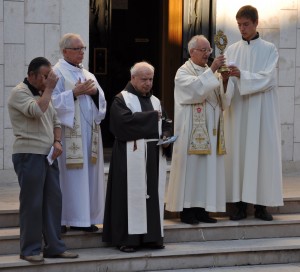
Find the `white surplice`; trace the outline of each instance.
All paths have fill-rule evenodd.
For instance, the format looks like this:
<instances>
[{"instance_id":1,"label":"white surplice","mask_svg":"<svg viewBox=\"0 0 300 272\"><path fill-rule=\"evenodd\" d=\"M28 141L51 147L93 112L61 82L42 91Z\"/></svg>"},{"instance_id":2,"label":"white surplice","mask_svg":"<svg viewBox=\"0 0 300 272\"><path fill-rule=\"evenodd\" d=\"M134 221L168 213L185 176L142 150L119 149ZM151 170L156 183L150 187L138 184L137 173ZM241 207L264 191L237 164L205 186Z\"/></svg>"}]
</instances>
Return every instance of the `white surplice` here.
<instances>
[{"instance_id":1,"label":"white surplice","mask_svg":"<svg viewBox=\"0 0 300 272\"><path fill-rule=\"evenodd\" d=\"M210 212L224 212L226 207L224 160L223 155L217 155L217 135L213 135L214 123L217 128L219 118L220 106L217 102L216 94L221 94L224 109L230 102L230 95L228 92L224 93L219 80L209 67L201 67L193 63L190 59L182 66L178 70L175 77L175 91L174 95L175 103L174 135L178 135L178 140L174 143L169 181L166 200L166 209L170 211L180 211L184 208L197 207L201 207ZM215 114L211 105L206 102L206 125L208 130L211 146L211 155L188 155L189 140L192 128L192 105L204 102L207 99L215 108Z\"/></svg>"},{"instance_id":2,"label":"white surplice","mask_svg":"<svg viewBox=\"0 0 300 272\"><path fill-rule=\"evenodd\" d=\"M225 53L226 57L228 63L233 62L240 69L241 73L240 79L233 77L228 80L233 84L229 84L227 90L232 88L234 92L230 108L225 115L225 124L227 151L227 155L225 159L227 202L234 202L243 201L249 203L270 206L283 206L282 185L281 138L280 121L278 99L276 73L276 67L278 59L278 53L276 48L273 44L258 38L249 42L242 40L230 46Z\"/></svg>"},{"instance_id":3,"label":"white surplice","mask_svg":"<svg viewBox=\"0 0 300 272\"><path fill-rule=\"evenodd\" d=\"M71 65L61 58L58 63L54 66L54 70L60 78L53 92L52 98L52 102L63 125L62 130L63 153L58 159L60 171L60 181L63 199L62 204L62 225L66 225L82 227L87 227L93 224L99 224L103 223L105 192L103 150L102 144L101 131L99 131L98 154L97 164L91 163L92 133L92 125L94 121L98 124L104 119L106 111L106 103L103 91L99 85L94 75L87 71ZM84 163L82 169L66 169L66 156L64 132L64 126L73 127L75 109L72 88L65 88L65 79L63 74L67 76L70 83L70 81L75 85L80 78L82 82L88 79L93 79L99 92L99 110L95 105L92 99L89 95L81 95L76 98L79 99L83 150L83 157Z\"/></svg>"}]
</instances>

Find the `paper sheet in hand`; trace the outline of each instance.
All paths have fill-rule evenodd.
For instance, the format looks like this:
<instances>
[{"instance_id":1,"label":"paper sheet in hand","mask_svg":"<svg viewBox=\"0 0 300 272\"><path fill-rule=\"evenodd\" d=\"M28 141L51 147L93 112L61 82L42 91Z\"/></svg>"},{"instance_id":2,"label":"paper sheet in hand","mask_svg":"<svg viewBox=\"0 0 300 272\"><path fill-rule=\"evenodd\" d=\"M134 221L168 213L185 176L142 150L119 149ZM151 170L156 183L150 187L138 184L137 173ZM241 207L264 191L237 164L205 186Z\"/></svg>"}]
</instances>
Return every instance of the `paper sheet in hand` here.
<instances>
[{"instance_id":1,"label":"paper sheet in hand","mask_svg":"<svg viewBox=\"0 0 300 272\"><path fill-rule=\"evenodd\" d=\"M52 164L54 160L52 160L53 150L54 152L54 147L52 146L48 155L47 158L49 165L53 165Z\"/></svg>"},{"instance_id":2,"label":"paper sheet in hand","mask_svg":"<svg viewBox=\"0 0 300 272\"><path fill-rule=\"evenodd\" d=\"M175 142L178 136L174 135L175 136L168 137L165 139L160 139L157 144L158 145L168 144L173 143Z\"/></svg>"}]
</instances>

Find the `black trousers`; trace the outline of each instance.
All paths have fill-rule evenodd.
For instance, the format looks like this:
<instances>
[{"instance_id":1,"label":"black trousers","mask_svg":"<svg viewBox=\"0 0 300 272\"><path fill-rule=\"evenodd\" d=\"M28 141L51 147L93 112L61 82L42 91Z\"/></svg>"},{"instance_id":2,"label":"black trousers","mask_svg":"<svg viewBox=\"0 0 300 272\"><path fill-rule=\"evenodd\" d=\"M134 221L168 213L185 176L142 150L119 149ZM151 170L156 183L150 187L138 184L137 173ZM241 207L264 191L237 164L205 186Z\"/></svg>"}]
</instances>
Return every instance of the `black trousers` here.
<instances>
[{"instance_id":1,"label":"black trousers","mask_svg":"<svg viewBox=\"0 0 300 272\"><path fill-rule=\"evenodd\" d=\"M61 239L61 221L62 197L59 182L59 172L57 160L56 159L50 167L45 155L26 153L12 154L12 159L15 171L18 177L20 188L20 193L19 197L20 205L20 255L26 256L31 255L39 255L42 249L42 242L44 237L45 246L43 252L48 255L54 255L62 253L66 250L65 244Z\"/></svg>"}]
</instances>

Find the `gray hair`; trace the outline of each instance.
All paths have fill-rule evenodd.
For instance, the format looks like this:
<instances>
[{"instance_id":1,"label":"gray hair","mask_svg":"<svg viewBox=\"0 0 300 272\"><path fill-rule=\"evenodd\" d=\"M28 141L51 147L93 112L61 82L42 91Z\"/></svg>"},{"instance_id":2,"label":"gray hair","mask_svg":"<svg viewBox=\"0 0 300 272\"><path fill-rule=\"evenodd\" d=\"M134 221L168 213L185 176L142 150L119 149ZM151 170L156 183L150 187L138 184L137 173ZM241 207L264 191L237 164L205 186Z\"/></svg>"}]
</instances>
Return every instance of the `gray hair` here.
<instances>
[{"instance_id":1,"label":"gray hair","mask_svg":"<svg viewBox=\"0 0 300 272\"><path fill-rule=\"evenodd\" d=\"M78 34L72 33L68 33L64 35L63 36L60 41L59 43L59 47L62 54L65 48L69 48L71 45L73 40L76 39L80 39L82 42L82 39L80 35Z\"/></svg>"},{"instance_id":2,"label":"gray hair","mask_svg":"<svg viewBox=\"0 0 300 272\"><path fill-rule=\"evenodd\" d=\"M189 55L192 48L193 49L197 47L198 40L205 39L203 40L207 40L207 38L203 35L196 35L192 37L188 43L188 49Z\"/></svg>"},{"instance_id":3,"label":"gray hair","mask_svg":"<svg viewBox=\"0 0 300 272\"><path fill-rule=\"evenodd\" d=\"M139 73L143 70L148 69L152 71L154 74L155 69L152 65L145 61L140 62L136 63L131 67L130 72L131 76L134 76Z\"/></svg>"}]
</instances>

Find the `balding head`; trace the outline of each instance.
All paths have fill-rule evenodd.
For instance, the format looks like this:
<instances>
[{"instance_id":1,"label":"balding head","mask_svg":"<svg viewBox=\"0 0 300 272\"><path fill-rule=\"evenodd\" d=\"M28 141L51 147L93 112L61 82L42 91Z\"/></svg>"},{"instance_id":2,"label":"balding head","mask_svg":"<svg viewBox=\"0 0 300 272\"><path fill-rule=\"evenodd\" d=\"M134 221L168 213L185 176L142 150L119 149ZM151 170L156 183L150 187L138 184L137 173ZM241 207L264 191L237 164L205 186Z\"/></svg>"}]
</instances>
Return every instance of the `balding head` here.
<instances>
[{"instance_id":1,"label":"balding head","mask_svg":"<svg viewBox=\"0 0 300 272\"><path fill-rule=\"evenodd\" d=\"M188 44L188 48L190 56L192 62L202 67L204 67L207 65L208 59L212 51L211 46L210 48L210 43L205 36L201 35L197 35L193 37L192 37Z\"/></svg>"},{"instance_id":2,"label":"balding head","mask_svg":"<svg viewBox=\"0 0 300 272\"><path fill-rule=\"evenodd\" d=\"M82 41L82 39L80 35L78 34L72 33L68 33L64 35L63 36L60 41L59 44L60 50L62 54L64 49L72 47L72 44L73 40L78 40Z\"/></svg>"},{"instance_id":3,"label":"balding head","mask_svg":"<svg viewBox=\"0 0 300 272\"><path fill-rule=\"evenodd\" d=\"M204 40L204 42L208 42L207 38L203 35L196 35L195 37L194 35L188 43L188 50L189 54L191 53L191 49L198 48L199 41L201 44Z\"/></svg>"},{"instance_id":4,"label":"balding head","mask_svg":"<svg viewBox=\"0 0 300 272\"><path fill-rule=\"evenodd\" d=\"M154 75L155 68L154 70L154 67L152 65L147 62L144 61L142 62L135 63L133 67L131 67L130 72L131 76L134 76L144 71L152 71Z\"/></svg>"},{"instance_id":5,"label":"balding head","mask_svg":"<svg viewBox=\"0 0 300 272\"><path fill-rule=\"evenodd\" d=\"M154 73L154 67L150 64L146 62L139 62L134 65L130 70L131 78L131 83L135 89L137 91L143 95L145 95L150 92L151 88L152 89Z\"/></svg>"}]
</instances>

